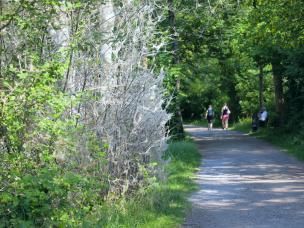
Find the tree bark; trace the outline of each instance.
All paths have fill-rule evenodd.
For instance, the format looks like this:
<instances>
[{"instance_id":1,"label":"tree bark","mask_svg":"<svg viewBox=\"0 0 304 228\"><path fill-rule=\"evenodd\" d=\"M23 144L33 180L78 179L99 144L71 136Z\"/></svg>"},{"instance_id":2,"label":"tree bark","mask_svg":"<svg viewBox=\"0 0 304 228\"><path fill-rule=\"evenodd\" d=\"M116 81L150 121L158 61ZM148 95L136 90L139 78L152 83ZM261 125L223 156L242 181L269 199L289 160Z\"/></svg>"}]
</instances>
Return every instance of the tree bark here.
<instances>
[{"instance_id":1,"label":"tree bark","mask_svg":"<svg viewBox=\"0 0 304 228\"><path fill-rule=\"evenodd\" d=\"M264 105L264 98L263 94L264 88L264 79L263 66L261 65L259 65L259 72L260 70L259 75L259 104L260 110Z\"/></svg>"},{"instance_id":2,"label":"tree bark","mask_svg":"<svg viewBox=\"0 0 304 228\"><path fill-rule=\"evenodd\" d=\"M281 126L284 124L285 115L284 117L285 109L283 89L283 73L284 69L282 65L279 60L276 59L271 62L272 66L273 75L273 79L275 91L275 98L276 110L278 117L278 125Z\"/></svg>"},{"instance_id":3,"label":"tree bark","mask_svg":"<svg viewBox=\"0 0 304 228\"><path fill-rule=\"evenodd\" d=\"M168 17L170 28L172 39L172 43L173 59L172 63L174 65L179 63L178 50L178 43L176 33L176 22L175 17L174 4L173 0L168 0L168 6L169 10L168 13ZM176 93L175 100L175 111L174 115L175 117L175 121L174 121L176 126L174 126L177 131L179 135L183 136L184 132L183 125L182 113L181 112L179 95L180 87L180 80L177 75L175 82Z\"/></svg>"},{"instance_id":4,"label":"tree bark","mask_svg":"<svg viewBox=\"0 0 304 228\"><path fill-rule=\"evenodd\" d=\"M68 67L66 72L64 85L63 90L64 93L67 89L70 77L70 73L72 66L73 63L74 47L71 47L70 54L69 53L69 58ZM76 17L75 28L74 28L73 24L74 18L73 11L70 16L71 26L71 31L69 36L72 37L78 32L78 30L80 19L80 14L81 14L78 9Z\"/></svg>"},{"instance_id":5,"label":"tree bark","mask_svg":"<svg viewBox=\"0 0 304 228\"><path fill-rule=\"evenodd\" d=\"M4 48L3 46L4 44L2 36L2 34L0 31L0 56L1 54L0 59L0 78L2 78L2 53ZM2 0L0 0L0 14L2 17L4 4L2 1ZM0 88L2 88L2 84L0 84Z\"/></svg>"}]
</instances>

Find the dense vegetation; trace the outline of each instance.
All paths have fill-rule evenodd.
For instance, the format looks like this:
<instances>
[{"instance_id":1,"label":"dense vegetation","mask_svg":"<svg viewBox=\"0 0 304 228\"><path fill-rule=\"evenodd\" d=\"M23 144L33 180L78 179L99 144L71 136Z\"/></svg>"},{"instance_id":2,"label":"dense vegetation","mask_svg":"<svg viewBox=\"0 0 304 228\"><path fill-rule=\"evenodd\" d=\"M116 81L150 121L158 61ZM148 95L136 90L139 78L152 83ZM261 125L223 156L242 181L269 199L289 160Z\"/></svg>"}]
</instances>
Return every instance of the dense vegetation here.
<instances>
[{"instance_id":1,"label":"dense vegetation","mask_svg":"<svg viewBox=\"0 0 304 228\"><path fill-rule=\"evenodd\" d=\"M232 112L232 121L248 117L265 105L270 114L269 132L276 131L283 135L289 134L294 143L301 143L304 136L304 21L304 2L300 0L243 0L198 0L194 1L182 0L113 0L109 1L87 0L0 0L0 161L0 226L103 226L150 227L175 226L183 215L186 195L194 187L189 177L198 164L199 156L191 143L175 142L166 150L169 133L173 139L184 138L183 119L200 119L210 102L215 107L217 118L222 104L227 102ZM160 217L159 223L152 221Z\"/></svg>"},{"instance_id":2,"label":"dense vegetation","mask_svg":"<svg viewBox=\"0 0 304 228\"><path fill-rule=\"evenodd\" d=\"M94 225L108 221L111 226L113 212L106 213L104 208L119 200L131 198L155 183L165 176L164 167L165 163L164 156L168 139L166 125L170 116L164 108L165 103L162 82L164 75L159 69L156 74L153 70L153 60L158 47L163 45L162 38L158 38L157 26L162 16L162 9L153 1L130 1L42 0L0 0L1 15L0 34L1 51L0 64L0 141L1 145L0 162L0 226L16 227L67 226L74 227L89 224Z\"/></svg>"},{"instance_id":3,"label":"dense vegetation","mask_svg":"<svg viewBox=\"0 0 304 228\"><path fill-rule=\"evenodd\" d=\"M270 112L270 120L273 125L286 127L293 130L302 128L303 122L303 81L304 77L303 48L304 41L303 2L299 0L293 1L284 0L262 1L257 0L239 1L233 0L215 1L176 1L175 16L175 23L178 45L177 53L179 62L168 68L169 72L180 80L180 90L179 97L181 110L185 119L194 118L201 118L201 115L210 103L214 105L218 114L223 103L227 102L232 111L232 118L251 117L252 113L257 112L261 106L265 105Z\"/></svg>"},{"instance_id":4,"label":"dense vegetation","mask_svg":"<svg viewBox=\"0 0 304 228\"><path fill-rule=\"evenodd\" d=\"M123 198L113 201L104 200L101 196L104 182L99 177L86 175L64 170L58 167L54 164L41 168L21 164L16 168L12 167L17 164L12 164L8 172L12 180L10 187L0 194L0 227L46 227L50 226L67 227L127 227L131 228L136 227L176 227L182 223L188 204L186 200L189 193L196 189L192 178L196 170L200 163L200 155L196 146L192 142L184 141L183 142L171 143L165 153L164 158L168 163L165 167L168 178L150 180L150 185L143 188L131 197ZM24 176L20 176L20 172L27 173L26 168L30 168L33 172ZM21 166L25 170L19 170Z\"/></svg>"},{"instance_id":5,"label":"dense vegetation","mask_svg":"<svg viewBox=\"0 0 304 228\"><path fill-rule=\"evenodd\" d=\"M304 135L303 135L302 131L287 131L283 128L275 128L271 127L265 128L261 128L257 131L252 131L251 123L251 119L245 118L234 124L233 129L267 141L277 146L282 149L282 151L286 152L294 156L300 160L304 160L304 146L303 139Z\"/></svg>"}]
</instances>

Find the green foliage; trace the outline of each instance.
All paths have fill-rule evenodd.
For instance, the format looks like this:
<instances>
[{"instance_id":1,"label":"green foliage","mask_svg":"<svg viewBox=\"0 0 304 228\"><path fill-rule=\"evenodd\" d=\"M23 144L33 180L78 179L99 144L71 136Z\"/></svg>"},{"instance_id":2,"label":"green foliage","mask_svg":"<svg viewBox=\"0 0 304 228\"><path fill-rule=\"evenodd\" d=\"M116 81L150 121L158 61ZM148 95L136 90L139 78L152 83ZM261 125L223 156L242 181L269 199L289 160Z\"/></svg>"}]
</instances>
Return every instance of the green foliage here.
<instances>
[{"instance_id":1,"label":"green foliage","mask_svg":"<svg viewBox=\"0 0 304 228\"><path fill-rule=\"evenodd\" d=\"M6 77L3 81L4 89L1 93L1 104L2 108L0 117L2 128L5 129L5 134L8 144L7 144L9 151L17 151L23 150L27 147L31 147L37 138L41 139L47 144L58 129L58 125L56 123L59 119L67 105L67 101L63 94L56 88L56 82L61 75L63 69L59 63L54 62L46 64L34 71L20 71L15 68L11 67L7 73Z\"/></svg>"},{"instance_id":2,"label":"green foliage","mask_svg":"<svg viewBox=\"0 0 304 228\"><path fill-rule=\"evenodd\" d=\"M168 178L161 181L154 181L154 183L147 188L141 190L135 195L128 199L122 199L121 201L106 205L96 214L99 218L98 226L111 228L118 227L175 227L182 223L184 216L189 205L187 201L187 196L197 188L192 178L200 163L200 155L196 146L191 142L182 141L180 142L171 142L165 156L168 161L166 168Z\"/></svg>"},{"instance_id":3,"label":"green foliage","mask_svg":"<svg viewBox=\"0 0 304 228\"><path fill-rule=\"evenodd\" d=\"M186 198L189 193L196 188L191 177L200 163L200 156L195 145L188 142L177 142L170 145L166 155L167 159L171 160L167 167L168 177L166 181L157 182L145 189L143 189L130 199L122 199L113 203L102 201L100 195L105 186L102 186L100 181L90 175L78 174L58 168L55 164L32 171L25 175L21 175L20 168L26 169L33 168L34 164L23 157L18 159L24 161L21 163L15 158L10 157L4 158L16 162L15 165L11 165L10 169L15 171L9 172L11 176L7 179L12 183L0 195L1 204L0 209L1 215L0 220L2 225L7 226L22 226L26 227L39 226L43 224L43 226L81 226L124 227L176 227L182 220L185 214Z\"/></svg>"},{"instance_id":4,"label":"green foliage","mask_svg":"<svg viewBox=\"0 0 304 228\"><path fill-rule=\"evenodd\" d=\"M296 129L303 129L304 119L304 112L303 114L304 105L303 107L304 101L304 60L303 62L304 54L304 50L291 50L288 55L288 59L285 60L286 72L286 78L288 79L286 87L286 98L288 117L287 127L293 130L297 127Z\"/></svg>"},{"instance_id":5,"label":"green foliage","mask_svg":"<svg viewBox=\"0 0 304 228\"><path fill-rule=\"evenodd\" d=\"M91 133L86 132L83 126L75 127L76 117L66 112L73 101L58 89L57 82L63 72L64 67L60 63L50 62L31 71L19 70L11 67L7 73L7 77L3 81L4 88L1 92L2 109L1 111L2 139L6 149L1 152L0 159L0 180L2 184L0 195L0 223L4 226L22 227L45 226L80 226L88 215L92 224L97 221L90 217L103 203L107 191L106 172L102 173L106 165L104 153L102 151L103 146L98 143L96 136ZM78 140L85 135L87 140L84 145L94 161L89 163L79 162L81 158L78 154Z\"/></svg>"},{"instance_id":6,"label":"green foliage","mask_svg":"<svg viewBox=\"0 0 304 228\"><path fill-rule=\"evenodd\" d=\"M303 42L304 22L300 19L304 16L302 10L298 10L303 7L303 1L291 1L282 0L278 1L256 1L255 8L250 5L244 4L242 12L247 16L239 23L238 27L243 29L240 32L242 39L238 39L244 51L245 49L258 65L264 65L271 64L272 68L272 72L274 79L282 77L283 79L281 83L274 83L274 90L272 93L276 98L275 108L277 119L284 120L283 125L295 126L295 122L302 120L299 117L291 118L295 110L302 110L301 104L292 102L290 98L294 96L294 92L301 96L301 89L297 88L292 88L294 84L294 78L297 82L302 76L301 72L302 64L293 57L300 55L298 54L302 52L303 46ZM270 101L275 99L268 99L267 103L271 107ZM266 89L272 88L270 84L266 85ZM285 100L285 102L278 102L278 100ZM279 89L281 85L284 89Z\"/></svg>"},{"instance_id":7,"label":"green foliage","mask_svg":"<svg viewBox=\"0 0 304 228\"><path fill-rule=\"evenodd\" d=\"M1 165L6 165L6 169L2 172L0 177L1 181L4 185L0 195L0 224L5 227L11 226L16 227L51 226L80 226L87 217L94 213L104 203L100 195L106 188L99 178L92 175L81 174L60 168L58 165L50 161L48 154L43 154L44 164L38 164L25 156L16 154L7 154L1 157ZM97 221L91 219L92 223Z\"/></svg>"},{"instance_id":8,"label":"green foliage","mask_svg":"<svg viewBox=\"0 0 304 228\"><path fill-rule=\"evenodd\" d=\"M71 33L70 46L60 52L69 55L75 51L89 49L95 45L88 40L83 40L86 20L78 21L77 16L93 9L95 0L89 2L81 0L72 1L48 0L38 1L24 0L22 1L10 1L1 12L1 44L0 93L0 184L0 226L25 227L41 226L70 227L85 226L120 227L176 227L184 214L185 196L195 188L191 176L199 164L199 156L194 145L188 142L175 142L170 145L165 157L170 162L166 169L168 176L167 181L156 181L149 187L142 189L135 195L117 202L110 203L104 200L108 189L107 180L106 145L99 141L97 136L79 122L79 115L73 112L81 100L93 99L90 93L77 94L75 99L62 92L62 81L67 69L67 64L53 52L57 52L48 30L60 30L58 9L71 17L70 27ZM215 1L173 1L175 12L175 29L171 23L165 6L167 20L163 21L159 28L167 38L168 46L164 47L156 59L156 64L167 72L165 83L168 97L173 96L171 104L168 108L173 114L170 124L171 132L175 137L183 137L180 113L187 119L200 119L209 104L214 106L217 122L221 106L227 102L232 111L232 118L248 117L258 109L258 83L259 65L264 69L264 92L265 103L270 113L270 126L282 115L276 108L275 98L277 95L276 86L273 81L274 66L279 66L279 75L283 80L283 95L285 120L283 128L278 129L268 128L259 130L255 135L261 137L285 148L303 159L304 117L304 62L303 41L304 43L303 1L273 0L265 1L259 0L253 1L217 0ZM251 119L246 119L234 127L239 130L249 131L251 127ZM123 1L113 1L118 7ZM198 123L205 125L204 120ZM89 18L95 17L94 12Z\"/></svg>"},{"instance_id":9,"label":"green foliage","mask_svg":"<svg viewBox=\"0 0 304 228\"><path fill-rule=\"evenodd\" d=\"M208 127L208 123L204 116L202 116L205 118L200 119L189 119L185 120L185 124L188 124L197 126ZM213 127L216 128L221 128L222 126L221 120L219 114L220 116L219 112L218 114L216 114L214 119L213 120Z\"/></svg>"},{"instance_id":10,"label":"green foliage","mask_svg":"<svg viewBox=\"0 0 304 228\"><path fill-rule=\"evenodd\" d=\"M275 145L279 146L281 148L285 151L293 155L299 159L304 161L304 132L302 129L295 131L291 131L287 128L274 128L270 127L266 128L259 128L257 132L251 132L251 119L247 118L241 120L233 126L233 129L249 134L256 137L270 142Z\"/></svg>"},{"instance_id":11,"label":"green foliage","mask_svg":"<svg viewBox=\"0 0 304 228\"><path fill-rule=\"evenodd\" d=\"M259 84L259 72L254 65L248 66L249 64L253 64L252 60L244 59L246 60L241 59L240 61L244 66L242 70L236 77L236 90L239 95L239 102L241 110L240 116L243 117L250 116L254 113L259 112L259 90L258 92ZM273 80L270 71L272 67L268 66L264 68L263 83L264 83L263 100L267 110L272 110L272 104L274 99L274 95Z\"/></svg>"},{"instance_id":12,"label":"green foliage","mask_svg":"<svg viewBox=\"0 0 304 228\"><path fill-rule=\"evenodd\" d=\"M252 120L249 118L244 118L242 119L241 119L236 123L233 125L232 129L238 131L240 131L246 133L250 133L251 131L251 126Z\"/></svg>"},{"instance_id":13,"label":"green foliage","mask_svg":"<svg viewBox=\"0 0 304 228\"><path fill-rule=\"evenodd\" d=\"M174 1L176 27L178 48L175 54L179 61L172 64L170 56L163 53L159 59L161 65L166 67L169 72L167 87L169 91L174 90L175 79L172 75L178 75L180 82L180 90L177 95L184 119L199 119L210 103L218 111L225 101L232 111L232 120L250 116L259 109L259 82L260 66L263 70L263 100L264 104L271 113L272 117L270 124L283 124L291 129L303 120L303 89L303 39L304 29L303 16L303 1L298 0L294 1L281 0L261 1L245 1L241 2L226 0L224 1L189 2L183 1ZM171 24L164 22L163 27L168 28Z\"/></svg>"},{"instance_id":14,"label":"green foliage","mask_svg":"<svg viewBox=\"0 0 304 228\"><path fill-rule=\"evenodd\" d=\"M175 54L179 61L173 65L169 57L165 58L163 53L159 64L166 66L169 72L174 71L178 76L181 84L178 96L182 112L184 118L199 118L203 114L210 103L216 110L220 110L224 102L227 102L235 115L239 109L239 105L236 94L235 87L236 83L234 79L236 70L234 59L231 56L232 51L230 46L231 34L230 28L232 23L229 18L236 13L235 7L237 3L230 1L217 1L213 2L210 7L208 2L200 3L179 2L175 1L175 14L178 49ZM167 88L172 88L172 78L170 73L168 78ZM216 12L212 12L211 7L216 8ZM237 115L231 117L237 118Z\"/></svg>"}]
</instances>

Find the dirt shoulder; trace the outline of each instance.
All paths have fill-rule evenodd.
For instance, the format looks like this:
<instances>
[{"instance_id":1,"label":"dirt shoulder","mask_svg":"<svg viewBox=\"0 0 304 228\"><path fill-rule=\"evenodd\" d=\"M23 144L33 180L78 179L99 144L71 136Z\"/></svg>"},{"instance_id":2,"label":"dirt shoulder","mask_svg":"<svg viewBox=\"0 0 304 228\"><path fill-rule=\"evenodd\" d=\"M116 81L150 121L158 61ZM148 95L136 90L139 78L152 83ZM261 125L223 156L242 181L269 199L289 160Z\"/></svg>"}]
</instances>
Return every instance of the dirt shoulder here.
<instances>
[{"instance_id":1,"label":"dirt shoulder","mask_svg":"<svg viewBox=\"0 0 304 228\"><path fill-rule=\"evenodd\" d=\"M266 142L235 131L226 131L219 129L209 132L204 128L191 126L186 126L186 131L191 134L198 144L203 157L202 163L196 180L199 185L199 191L193 194L189 200L192 204L192 208L185 220L184 227L192 227L215 228L219 227L228 228L250 227L254 228L279 227L290 228L303 227L304 221L304 163L299 161Z\"/></svg>"}]
</instances>

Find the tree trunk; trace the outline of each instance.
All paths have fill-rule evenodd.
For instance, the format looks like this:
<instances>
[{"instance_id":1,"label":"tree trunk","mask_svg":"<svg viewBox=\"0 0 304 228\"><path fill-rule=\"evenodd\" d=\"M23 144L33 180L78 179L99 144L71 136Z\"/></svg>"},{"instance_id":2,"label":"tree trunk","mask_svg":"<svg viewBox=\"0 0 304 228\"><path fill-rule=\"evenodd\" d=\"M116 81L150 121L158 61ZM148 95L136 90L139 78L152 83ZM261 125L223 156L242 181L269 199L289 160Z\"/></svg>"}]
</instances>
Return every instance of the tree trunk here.
<instances>
[{"instance_id":1,"label":"tree trunk","mask_svg":"<svg viewBox=\"0 0 304 228\"><path fill-rule=\"evenodd\" d=\"M3 45L4 45L2 37L2 33L0 33L0 55L1 53L0 60L0 78L2 78L2 54L4 48ZM3 0L0 0L0 14L2 17L3 11L3 9L4 5L2 1ZM1 90L2 86L0 83L0 88Z\"/></svg>"},{"instance_id":2,"label":"tree trunk","mask_svg":"<svg viewBox=\"0 0 304 228\"><path fill-rule=\"evenodd\" d=\"M272 64L273 78L274 85L275 91L275 98L276 110L278 117L278 125L281 126L284 124L284 115L285 111L283 88L283 73L284 69L279 60L273 60L271 64Z\"/></svg>"},{"instance_id":3,"label":"tree trunk","mask_svg":"<svg viewBox=\"0 0 304 228\"><path fill-rule=\"evenodd\" d=\"M264 88L263 73L263 66L261 65L259 65L259 72L260 70L259 75L259 104L260 110L264 105L264 101L263 92Z\"/></svg>"},{"instance_id":4,"label":"tree trunk","mask_svg":"<svg viewBox=\"0 0 304 228\"><path fill-rule=\"evenodd\" d=\"M173 62L172 60L173 65L177 64L179 63L178 52L178 43L176 34L176 24L175 17L174 4L173 0L168 0L168 2L169 12L168 10L169 18L168 16L170 28L172 40ZM177 75L175 83L176 92L175 95L175 108L174 113L175 119L173 124L175 124L174 128L176 129L176 133L182 137L183 137L184 134L183 123L182 115L180 105L179 90L180 92L180 80Z\"/></svg>"}]
</instances>

